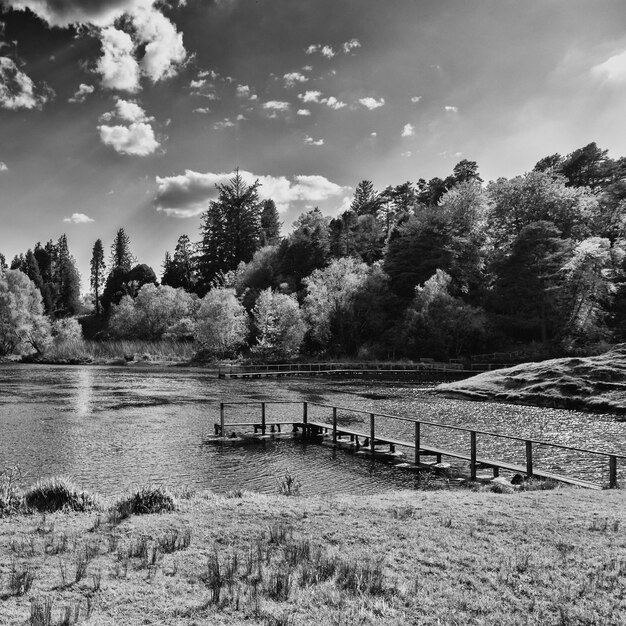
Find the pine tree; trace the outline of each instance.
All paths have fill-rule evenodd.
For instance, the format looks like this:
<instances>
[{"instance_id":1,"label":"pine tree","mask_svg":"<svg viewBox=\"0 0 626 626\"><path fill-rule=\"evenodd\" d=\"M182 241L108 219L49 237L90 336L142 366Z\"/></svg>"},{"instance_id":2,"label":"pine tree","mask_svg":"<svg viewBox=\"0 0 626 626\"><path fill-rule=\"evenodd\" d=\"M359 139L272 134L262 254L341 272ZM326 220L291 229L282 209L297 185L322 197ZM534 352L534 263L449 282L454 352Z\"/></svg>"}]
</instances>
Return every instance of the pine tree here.
<instances>
[{"instance_id":1,"label":"pine tree","mask_svg":"<svg viewBox=\"0 0 626 626\"><path fill-rule=\"evenodd\" d=\"M281 224L276 206L273 200L269 199L262 202L261 223L261 245L264 246L278 244L280 237L280 232Z\"/></svg>"},{"instance_id":2,"label":"pine tree","mask_svg":"<svg viewBox=\"0 0 626 626\"><path fill-rule=\"evenodd\" d=\"M130 238L125 232L123 228L117 230L113 244L111 245L110 266L110 271L117 268L121 269L126 272L130 271L133 265L136 261L130 250Z\"/></svg>"},{"instance_id":3,"label":"pine tree","mask_svg":"<svg viewBox=\"0 0 626 626\"><path fill-rule=\"evenodd\" d=\"M375 215L380 207L380 200L378 195L373 186L372 182L368 180L363 180L357 185L352 203L349 209L357 215L361 215L368 214Z\"/></svg>"},{"instance_id":4,"label":"pine tree","mask_svg":"<svg viewBox=\"0 0 626 626\"><path fill-rule=\"evenodd\" d=\"M79 311L80 305L80 276L77 270L74 258L70 254L66 236L64 233L59 239L57 243L57 248L58 260L56 270L56 282L58 286L58 296L56 310L56 315L61 316L74 315Z\"/></svg>"},{"instance_id":5,"label":"pine tree","mask_svg":"<svg viewBox=\"0 0 626 626\"><path fill-rule=\"evenodd\" d=\"M90 268L90 285L94 293L94 300L96 315L100 315L101 304L100 300L105 281L105 265L103 244L101 239L97 239L93 247Z\"/></svg>"},{"instance_id":6,"label":"pine tree","mask_svg":"<svg viewBox=\"0 0 626 626\"><path fill-rule=\"evenodd\" d=\"M25 272L27 275L33 282L37 288L41 291L43 287L43 282L37 260L32 250L28 248L25 258Z\"/></svg>"},{"instance_id":7,"label":"pine tree","mask_svg":"<svg viewBox=\"0 0 626 626\"><path fill-rule=\"evenodd\" d=\"M199 244L198 267L199 290L201 294L207 292L214 278L221 273L235 269L241 261L248 262L259 247L261 235L260 215L261 209L258 197L258 181L251 185L247 185L238 170L227 184L216 185L218 192L218 199L211 202L209 208L202 216L201 234L202 238Z\"/></svg>"}]
</instances>

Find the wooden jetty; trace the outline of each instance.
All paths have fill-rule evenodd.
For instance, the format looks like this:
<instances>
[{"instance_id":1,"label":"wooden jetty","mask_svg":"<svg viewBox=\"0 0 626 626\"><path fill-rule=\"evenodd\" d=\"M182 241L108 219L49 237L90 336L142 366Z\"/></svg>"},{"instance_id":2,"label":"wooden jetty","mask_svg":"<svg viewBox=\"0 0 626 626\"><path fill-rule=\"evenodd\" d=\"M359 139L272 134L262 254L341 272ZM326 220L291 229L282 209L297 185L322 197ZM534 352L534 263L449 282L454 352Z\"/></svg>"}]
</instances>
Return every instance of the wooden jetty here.
<instances>
[{"instance_id":1,"label":"wooden jetty","mask_svg":"<svg viewBox=\"0 0 626 626\"><path fill-rule=\"evenodd\" d=\"M288 432L313 440L322 438L337 446L347 444L356 449L365 451L373 456L394 454L397 447L412 450L412 462L401 465L417 469L426 468L442 462L443 456L469 462L470 480L476 480L478 469L490 469L497 478L501 470L542 479L549 479L568 484L591 489L616 488L618 484L618 460L625 461L626 456L610 452L599 451L450 425L400 416L364 411L347 407L341 407L314 402L266 401L220 402L220 421L214 424L215 441L226 441L228 428L250 428L258 436L263 437L272 434ZM534 462L533 451L539 446L580 453L603 459L608 471L608 481L603 484L543 469ZM524 457L521 462L513 462L492 458L479 454L479 437L489 437L523 443ZM424 426L465 433L469 439L469 453L449 448L431 445L424 440L423 433ZM390 437L382 433L380 423L388 420L412 423L412 441ZM256 415L255 421L226 422L226 411L229 406L250 407ZM343 427L338 421L338 412L366 415L366 431ZM292 412L292 417L279 420L266 420L269 405L283 405L282 414ZM309 408L317 408L329 413L327 421L311 420ZM434 457L437 461L426 461L424 457Z\"/></svg>"},{"instance_id":2,"label":"wooden jetty","mask_svg":"<svg viewBox=\"0 0 626 626\"><path fill-rule=\"evenodd\" d=\"M240 378L245 379L275 377L301 377L368 378L421 381L426 382L443 382L466 378L486 369L496 369L499 364L473 364L467 368L459 361L437 362L431 359L424 359L417 363L359 362L329 362L233 365L218 368L218 378Z\"/></svg>"}]
</instances>

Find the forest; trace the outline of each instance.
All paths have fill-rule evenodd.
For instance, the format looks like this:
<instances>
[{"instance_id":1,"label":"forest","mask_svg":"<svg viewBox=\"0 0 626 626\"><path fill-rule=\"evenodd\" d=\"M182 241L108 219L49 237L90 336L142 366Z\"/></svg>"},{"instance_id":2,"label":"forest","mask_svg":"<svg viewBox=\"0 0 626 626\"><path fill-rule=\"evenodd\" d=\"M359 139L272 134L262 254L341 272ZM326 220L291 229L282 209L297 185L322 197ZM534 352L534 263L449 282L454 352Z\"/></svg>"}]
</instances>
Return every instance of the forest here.
<instances>
[{"instance_id":1,"label":"forest","mask_svg":"<svg viewBox=\"0 0 626 626\"><path fill-rule=\"evenodd\" d=\"M89 270L91 293L81 298L79 273L64 234L57 242L38 243L8 263L0 253L0 354L27 353L52 356L61 346L82 341L143 340L181 344L210 359L242 356L267 361L299 358L420 359L454 360L492 352L514 353L526 359L595 352L626 339L626 158L613 159L593 142L565 156L547 155L529 173L484 183L476 162L462 159L445 179L409 181L377 191L370 180L359 181L350 207L332 219L316 208L299 215L289 234L282 236L279 214L273 201L259 199L259 183L246 184L237 171L228 183L217 186L217 199L208 203L197 238L181 235L173 252L166 252L160 275L133 257L129 235L120 227L107 255L102 240L95 241Z\"/></svg>"}]
</instances>

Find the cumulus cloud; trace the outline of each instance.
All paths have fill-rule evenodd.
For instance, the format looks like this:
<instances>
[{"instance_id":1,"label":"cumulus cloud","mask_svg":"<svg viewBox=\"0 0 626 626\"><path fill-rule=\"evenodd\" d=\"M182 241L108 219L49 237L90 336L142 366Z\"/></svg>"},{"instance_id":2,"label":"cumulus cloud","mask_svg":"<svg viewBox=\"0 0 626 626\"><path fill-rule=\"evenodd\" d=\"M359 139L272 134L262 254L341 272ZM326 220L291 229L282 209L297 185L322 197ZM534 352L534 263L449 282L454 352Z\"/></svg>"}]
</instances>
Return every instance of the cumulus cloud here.
<instances>
[{"instance_id":1,"label":"cumulus cloud","mask_svg":"<svg viewBox=\"0 0 626 626\"><path fill-rule=\"evenodd\" d=\"M210 108L204 107L200 107L193 109L193 111L191 112L202 114L207 114L211 112Z\"/></svg>"},{"instance_id":2,"label":"cumulus cloud","mask_svg":"<svg viewBox=\"0 0 626 626\"><path fill-rule=\"evenodd\" d=\"M0 57L0 107L11 110L24 109L32 109L41 107L48 100L48 94L44 92L38 93L31 78L19 69L13 60L7 57Z\"/></svg>"},{"instance_id":3,"label":"cumulus cloud","mask_svg":"<svg viewBox=\"0 0 626 626\"><path fill-rule=\"evenodd\" d=\"M316 140L309 136L306 136L304 142L307 145L317 146L321 146L324 145L324 139L320 139Z\"/></svg>"},{"instance_id":4,"label":"cumulus cloud","mask_svg":"<svg viewBox=\"0 0 626 626\"><path fill-rule=\"evenodd\" d=\"M63 219L64 222L78 224L83 224L93 222L95 220L82 213L74 213L69 217Z\"/></svg>"},{"instance_id":5,"label":"cumulus cloud","mask_svg":"<svg viewBox=\"0 0 626 626\"><path fill-rule=\"evenodd\" d=\"M298 109L297 111L297 115L302 116L309 116L311 115L311 111L308 109Z\"/></svg>"},{"instance_id":6,"label":"cumulus cloud","mask_svg":"<svg viewBox=\"0 0 626 626\"><path fill-rule=\"evenodd\" d=\"M193 217L206 210L208 201L217 198L216 184L227 183L234 173L201 173L186 169L184 174L168 177L156 177L157 191L154 204L157 209L175 217ZM284 211L293 203L318 203L345 193L350 189L336 184L321 175L299 175L289 178L282 176L257 176L250 172L240 170L240 174L246 183L250 184L257 180L260 182L259 195L261 199L273 199L279 211Z\"/></svg>"},{"instance_id":7,"label":"cumulus cloud","mask_svg":"<svg viewBox=\"0 0 626 626\"><path fill-rule=\"evenodd\" d=\"M327 58L333 58L336 54L336 53L330 45L324 45L321 49L320 51L322 55L323 56Z\"/></svg>"},{"instance_id":8,"label":"cumulus cloud","mask_svg":"<svg viewBox=\"0 0 626 626\"><path fill-rule=\"evenodd\" d=\"M73 103L80 103L84 102L87 96L93 93L95 88L91 85L81 83L78 89L72 97L68 99L68 102Z\"/></svg>"},{"instance_id":9,"label":"cumulus cloud","mask_svg":"<svg viewBox=\"0 0 626 626\"><path fill-rule=\"evenodd\" d=\"M239 97L246 98L250 97L250 95L251 91L249 86L240 84L236 86L236 95Z\"/></svg>"},{"instance_id":10,"label":"cumulus cloud","mask_svg":"<svg viewBox=\"0 0 626 626\"><path fill-rule=\"evenodd\" d=\"M289 110L290 106L289 102L272 100L264 103L263 108L267 110L283 112Z\"/></svg>"},{"instance_id":11,"label":"cumulus cloud","mask_svg":"<svg viewBox=\"0 0 626 626\"><path fill-rule=\"evenodd\" d=\"M237 125L229 118L225 118L224 120L216 122L213 126L214 129L219 130L223 130L235 127Z\"/></svg>"},{"instance_id":12,"label":"cumulus cloud","mask_svg":"<svg viewBox=\"0 0 626 626\"><path fill-rule=\"evenodd\" d=\"M412 103L417 103L421 101L422 97L423 96L414 96L410 99Z\"/></svg>"},{"instance_id":13,"label":"cumulus cloud","mask_svg":"<svg viewBox=\"0 0 626 626\"><path fill-rule=\"evenodd\" d=\"M308 77L304 76L302 73L298 72L290 72L283 75L284 82L286 87L292 87L296 84L306 82L308 81Z\"/></svg>"},{"instance_id":14,"label":"cumulus cloud","mask_svg":"<svg viewBox=\"0 0 626 626\"><path fill-rule=\"evenodd\" d=\"M305 53L309 55L316 53L321 47L319 44L311 44L306 48Z\"/></svg>"},{"instance_id":15,"label":"cumulus cloud","mask_svg":"<svg viewBox=\"0 0 626 626\"><path fill-rule=\"evenodd\" d=\"M5 162L1 161L0 162L0 172L3 172L8 171L9 168L8 167Z\"/></svg>"},{"instance_id":16,"label":"cumulus cloud","mask_svg":"<svg viewBox=\"0 0 626 626\"><path fill-rule=\"evenodd\" d=\"M311 90L304 93L298 94L298 98L302 100L304 103L315 102L319 102L322 95L320 91Z\"/></svg>"},{"instance_id":17,"label":"cumulus cloud","mask_svg":"<svg viewBox=\"0 0 626 626\"><path fill-rule=\"evenodd\" d=\"M195 89L200 89L206 85L207 84L207 80L203 78L202 78L195 80L191 80L190 84L190 88Z\"/></svg>"},{"instance_id":18,"label":"cumulus cloud","mask_svg":"<svg viewBox=\"0 0 626 626\"><path fill-rule=\"evenodd\" d=\"M377 137L377 133L378 132L374 131L370 133L370 137L375 138Z\"/></svg>"},{"instance_id":19,"label":"cumulus cloud","mask_svg":"<svg viewBox=\"0 0 626 626\"><path fill-rule=\"evenodd\" d=\"M155 152L160 145L156 138L151 123L154 119L147 116L142 107L133 101L128 101L118 98L116 102L116 110L104 114L100 119L107 122L117 118L126 124L120 124L112 126L104 124L97 127L103 143L112 147L120 154L140 156L146 156Z\"/></svg>"},{"instance_id":20,"label":"cumulus cloud","mask_svg":"<svg viewBox=\"0 0 626 626\"><path fill-rule=\"evenodd\" d=\"M458 107L454 106L445 106L444 108L446 112L455 114L458 113Z\"/></svg>"},{"instance_id":21,"label":"cumulus cloud","mask_svg":"<svg viewBox=\"0 0 626 626\"><path fill-rule=\"evenodd\" d=\"M319 101L332 109L337 110L341 109L348 105L346 103L339 100L333 96L330 96Z\"/></svg>"},{"instance_id":22,"label":"cumulus cloud","mask_svg":"<svg viewBox=\"0 0 626 626\"><path fill-rule=\"evenodd\" d=\"M605 80L610 83L622 83L626 82L626 51L612 56L605 61L593 67L590 73L596 77Z\"/></svg>"},{"instance_id":23,"label":"cumulus cloud","mask_svg":"<svg viewBox=\"0 0 626 626\"><path fill-rule=\"evenodd\" d=\"M411 137L415 135L415 131L414 126L410 123L408 123L404 125L401 136L404 137Z\"/></svg>"},{"instance_id":24,"label":"cumulus cloud","mask_svg":"<svg viewBox=\"0 0 626 626\"><path fill-rule=\"evenodd\" d=\"M358 39L354 38L344 43L343 42L342 47L344 54L348 54L349 53L354 49L361 47L361 44Z\"/></svg>"},{"instance_id":25,"label":"cumulus cloud","mask_svg":"<svg viewBox=\"0 0 626 626\"><path fill-rule=\"evenodd\" d=\"M140 88L140 67L134 56L135 47L131 37L125 32L111 26L102 30L100 35L102 48L102 55L98 61L96 71L101 74L101 83L105 88L131 92L137 92Z\"/></svg>"},{"instance_id":26,"label":"cumulus cloud","mask_svg":"<svg viewBox=\"0 0 626 626\"><path fill-rule=\"evenodd\" d=\"M377 99L370 96L359 99L359 103L363 106L371 110L384 106L385 102L384 98Z\"/></svg>"}]
</instances>

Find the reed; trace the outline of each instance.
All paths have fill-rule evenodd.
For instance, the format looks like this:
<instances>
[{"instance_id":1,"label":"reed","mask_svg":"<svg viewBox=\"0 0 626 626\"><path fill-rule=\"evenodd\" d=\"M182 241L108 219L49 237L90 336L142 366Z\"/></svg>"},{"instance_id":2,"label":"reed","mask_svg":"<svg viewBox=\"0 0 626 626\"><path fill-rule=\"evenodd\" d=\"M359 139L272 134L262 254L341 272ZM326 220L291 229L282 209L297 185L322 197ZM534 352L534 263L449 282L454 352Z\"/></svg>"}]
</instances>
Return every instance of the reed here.
<instances>
[{"instance_id":1,"label":"reed","mask_svg":"<svg viewBox=\"0 0 626 626\"><path fill-rule=\"evenodd\" d=\"M96 510L102 507L100 498L84 490L79 489L68 477L58 476L39 480L24 493L24 504L30 511L53 512L61 510L70 510L80 512Z\"/></svg>"}]
</instances>

